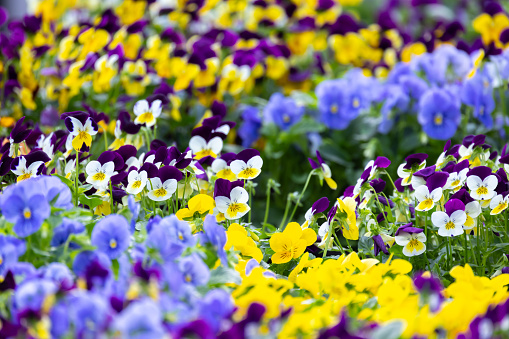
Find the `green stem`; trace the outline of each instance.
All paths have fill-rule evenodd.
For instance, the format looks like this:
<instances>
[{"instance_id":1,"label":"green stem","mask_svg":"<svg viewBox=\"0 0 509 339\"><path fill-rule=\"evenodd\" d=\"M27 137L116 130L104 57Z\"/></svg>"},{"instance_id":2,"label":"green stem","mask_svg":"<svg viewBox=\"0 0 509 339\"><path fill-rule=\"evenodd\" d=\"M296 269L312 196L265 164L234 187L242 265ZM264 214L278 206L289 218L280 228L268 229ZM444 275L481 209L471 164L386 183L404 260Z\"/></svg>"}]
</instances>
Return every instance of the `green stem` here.
<instances>
[{"instance_id":1,"label":"green stem","mask_svg":"<svg viewBox=\"0 0 509 339\"><path fill-rule=\"evenodd\" d=\"M76 151L76 156L75 181L75 195L76 193L75 200L75 206L78 207L79 203L78 183L79 181L79 151Z\"/></svg>"},{"instance_id":2,"label":"green stem","mask_svg":"<svg viewBox=\"0 0 509 339\"><path fill-rule=\"evenodd\" d=\"M290 197L288 195L284 214L283 217L283 218L280 224L279 229L282 231L284 228L285 223L287 216L291 201Z\"/></svg>"},{"instance_id":3,"label":"green stem","mask_svg":"<svg viewBox=\"0 0 509 339\"><path fill-rule=\"evenodd\" d=\"M289 220L293 220L293 217L296 211L299 206L301 199L303 196L306 190L312 175L314 174L314 170L310 172L308 176L303 189L301 193L293 210Z\"/></svg>"},{"instance_id":4,"label":"green stem","mask_svg":"<svg viewBox=\"0 0 509 339\"><path fill-rule=\"evenodd\" d=\"M114 208L113 193L112 184L111 179L109 183L110 191L110 204L111 214L115 213L114 212Z\"/></svg>"},{"instance_id":5,"label":"green stem","mask_svg":"<svg viewBox=\"0 0 509 339\"><path fill-rule=\"evenodd\" d=\"M269 212L270 203L271 191L271 187L268 181L267 183L267 188L266 195L267 195L265 212L264 219L262 226L262 232L264 228L268 218Z\"/></svg>"},{"instance_id":6,"label":"green stem","mask_svg":"<svg viewBox=\"0 0 509 339\"><path fill-rule=\"evenodd\" d=\"M330 241L331 238L333 234L333 230L331 225L329 225L329 230L326 242L325 247L323 254L323 258L325 258L329 247ZM340 248L342 249L341 246Z\"/></svg>"},{"instance_id":7,"label":"green stem","mask_svg":"<svg viewBox=\"0 0 509 339\"><path fill-rule=\"evenodd\" d=\"M248 223L251 223L251 219L252 203L252 185L250 185L249 188L249 202L250 208L248 214Z\"/></svg>"},{"instance_id":8,"label":"green stem","mask_svg":"<svg viewBox=\"0 0 509 339\"><path fill-rule=\"evenodd\" d=\"M467 235L465 231L464 236L464 264L466 265L468 261L468 248Z\"/></svg>"}]
</instances>

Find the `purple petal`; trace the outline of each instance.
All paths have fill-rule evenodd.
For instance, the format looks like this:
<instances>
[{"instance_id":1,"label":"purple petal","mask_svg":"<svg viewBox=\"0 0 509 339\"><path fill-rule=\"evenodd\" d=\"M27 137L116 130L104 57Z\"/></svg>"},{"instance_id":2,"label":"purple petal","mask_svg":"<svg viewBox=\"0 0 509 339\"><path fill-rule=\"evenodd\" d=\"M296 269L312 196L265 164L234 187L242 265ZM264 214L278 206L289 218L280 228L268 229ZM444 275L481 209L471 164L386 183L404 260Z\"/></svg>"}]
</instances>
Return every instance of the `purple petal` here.
<instances>
[{"instance_id":1,"label":"purple petal","mask_svg":"<svg viewBox=\"0 0 509 339\"><path fill-rule=\"evenodd\" d=\"M449 176L449 174L445 172L436 172L430 176L426 181L426 185L428 188L430 192L439 187L443 187L446 183Z\"/></svg>"},{"instance_id":2,"label":"purple petal","mask_svg":"<svg viewBox=\"0 0 509 339\"><path fill-rule=\"evenodd\" d=\"M447 214L450 216L452 213L458 210L460 210L464 211L465 209L465 205L461 200L457 199L450 199L444 206Z\"/></svg>"}]
</instances>

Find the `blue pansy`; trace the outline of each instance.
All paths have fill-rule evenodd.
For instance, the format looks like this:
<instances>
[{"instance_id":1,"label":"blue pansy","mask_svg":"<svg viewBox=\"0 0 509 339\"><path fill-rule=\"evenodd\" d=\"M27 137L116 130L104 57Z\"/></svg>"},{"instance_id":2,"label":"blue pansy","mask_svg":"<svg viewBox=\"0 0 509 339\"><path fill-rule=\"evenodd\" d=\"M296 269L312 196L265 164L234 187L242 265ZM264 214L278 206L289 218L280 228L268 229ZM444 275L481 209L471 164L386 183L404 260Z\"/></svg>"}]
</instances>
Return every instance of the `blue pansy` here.
<instances>
[{"instance_id":1,"label":"blue pansy","mask_svg":"<svg viewBox=\"0 0 509 339\"><path fill-rule=\"evenodd\" d=\"M82 233L85 229L84 225L78 221L67 218L63 218L62 223L54 228L53 233L53 237L50 244L55 247L62 245L65 243L71 234L75 234Z\"/></svg>"},{"instance_id":2,"label":"blue pansy","mask_svg":"<svg viewBox=\"0 0 509 339\"><path fill-rule=\"evenodd\" d=\"M208 282L210 275L209 269L203 261L198 254L194 253L181 259L179 263L179 267L182 274L186 283L196 286L204 285Z\"/></svg>"},{"instance_id":3,"label":"blue pansy","mask_svg":"<svg viewBox=\"0 0 509 339\"><path fill-rule=\"evenodd\" d=\"M72 198L72 194L68 186L63 183L58 177L50 176L41 176L34 179L37 185L40 185L40 187L45 194L47 201L51 203L55 208L61 208L65 210L69 209L73 207Z\"/></svg>"},{"instance_id":4,"label":"blue pansy","mask_svg":"<svg viewBox=\"0 0 509 339\"><path fill-rule=\"evenodd\" d=\"M382 105L381 110L382 119L378 128L379 133L388 133L393 126L395 121L400 114L406 113L409 107L410 102L410 98L401 85L387 85L381 96L379 100L383 101Z\"/></svg>"},{"instance_id":5,"label":"blue pansy","mask_svg":"<svg viewBox=\"0 0 509 339\"><path fill-rule=\"evenodd\" d=\"M129 247L130 237L129 225L124 217L120 215L108 215L97 223L94 228L91 235L91 243L98 248L98 250L108 255L109 258L113 259L117 258Z\"/></svg>"},{"instance_id":6,"label":"blue pansy","mask_svg":"<svg viewBox=\"0 0 509 339\"><path fill-rule=\"evenodd\" d=\"M300 121L304 113L304 108L298 105L293 98L287 97L280 93L274 93L270 98L267 104L264 109L264 117L266 122L271 123L275 123L279 127L284 130L286 130L292 126L299 121Z\"/></svg>"},{"instance_id":7,"label":"blue pansy","mask_svg":"<svg viewBox=\"0 0 509 339\"><path fill-rule=\"evenodd\" d=\"M262 125L262 121L261 119L259 110L255 107L251 106L245 106L241 116L243 121L239 128L237 133L242 140L242 146L246 148L250 147L259 138L260 134L259 131Z\"/></svg>"},{"instance_id":8,"label":"blue pansy","mask_svg":"<svg viewBox=\"0 0 509 339\"><path fill-rule=\"evenodd\" d=\"M228 264L226 253L224 246L226 243L226 233L224 227L218 225L214 216L208 215L205 219L203 226L204 232L202 239L203 243L210 243L214 248L223 265L227 266Z\"/></svg>"},{"instance_id":9,"label":"blue pansy","mask_svg":"<svg viewBox=\"0 0 509 339\"><path fill-rule=\"evenodd\" d=\"M69 288L73 283L73 276L71 272L67 266L61 263L53 262L44 267L40 268L41 276L56 283L57 285Z\"/></svg>"},{"instance_id":10,"label":"blue pansy","mask_svg":"<svg viewBox=\"0 0 509 339\"><path fill-rule=\"evenodd\" d=\"M24 254L26 250L26 246L23 240L16 238L12 236L4 235L0 235L0 277L5 276L6 272L15 264L20 256Z\"/></svg>"},{"instance_id":11,"label":"blue pansy","mask_svg":"<svg viewBox=\"0 0 509 339\"><path fill-rule=\"evenodd\" d=\"M150 299L145 298L131 304L120 313L116 318L114 322L113 327L120 335L122 338L131 339L138 339L163 338L165 332L162 326L162 312L156 303Z\"/></svg>"},{"instance_id":12,"label":"blue pansy","mask_svg":"<svg viewBox=\"0 0 509 339\"><path fill-rule=\"evenodd\" d=\"M493 96L493 88L491 84L491 79L487 76L487 72L483 70L478 70L474 76L463 83L461 90L461 99L463 103L473 108L473 116L480 120L489 130L493 127L493 119L491 114L494 110L496 105Z\"/></svg>"},{"instance_id":13,"label":"blue pansy","mask_svg":"<svg viewBox=\"0 0 509 339\"><path fill-rule=\"evenodd\" d=\"M57 291L57 287L52 281L45 279L34 279L30 280L27 280L19 286L16 289L14 296L14 304L18 312L26 311L26 310L38 312L41 308L45 299L49 295L53 294Z\"/></svg>"},{"instance_id":14,"label":"blue pansy","mask_svg":"<svg viewBox=\"0 0 509 339\"><path fill-rule=\"evenodd\" d=\"M137 203L133 195L129 195L128 200L128 206L132 216L130 225L131 233L134 233L136 230L135 226L137 218L138 218L141 207L140 203Z\"/></svg>"},{"instance_id":15,"label":"blue pansy","mask_svg":"<svg viewBox=\"0 0 509 339\"><path fill-rule=\"evenodd\" d=\"M211 328L215 331L219 331L222 320L228 317L233 313L234 307L233 301L231 295L227 291L220 289L215 289L210 291L200 300L199 305L199 313L201 318L206 321Z\"/></svg>"},{"instance_id":16,"label":"blue pansy","mask_svg":"<svg viewBox=\"0 0 509 339\"><path fill-rule=\"evenodd\" d=\"M426 134L432 138L442 140L450 139L455 133L461 120L460 104L449 90L445 89L439 89L435 88L427 91L421 98L419 105L418 120Z\"/></svg>"},{"instance_id":17,"label":"blue pansy","mask_svg":"<svg viewBox=\"0 0 509 339\"><path fill-rule=\"evenodd\" d=\"M51 210L50 206L44 194L40 190L40 186L34 181L37 179L29 179L12 186L5 192L0 200L0 207L6 220L14 224L13 231L20 237L26 237L38 231L45 219L49 217Z\"/></svg>"},{"instance_id":18,"label":"blue pansy","mask_svg":"<svg viewBox=\"0 0 509 339\"><path fill-rule=\"evenodd\" d=\"M97 338L101 332L105 330L109 319L108 313L109 309L108 300L101 295L92 292L84 291L75 293L69 297L67 307L76 337L83 338Z\"/></svg>"}]
</instances>

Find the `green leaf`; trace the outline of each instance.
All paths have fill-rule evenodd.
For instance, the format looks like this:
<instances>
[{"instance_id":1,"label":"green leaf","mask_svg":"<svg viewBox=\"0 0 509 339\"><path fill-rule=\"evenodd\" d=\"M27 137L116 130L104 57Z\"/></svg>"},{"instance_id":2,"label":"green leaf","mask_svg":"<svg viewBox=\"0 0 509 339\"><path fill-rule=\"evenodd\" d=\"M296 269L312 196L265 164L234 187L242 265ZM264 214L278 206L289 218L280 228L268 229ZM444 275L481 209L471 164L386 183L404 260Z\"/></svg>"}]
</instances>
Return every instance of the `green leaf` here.
<instances>
[{"instance_id":1,"label":"green leaf","mask_svg":"<svg viewBox=\"0 0 509 339\"><path fill-rule=\"evenodd\" d=\"M241 283L241 278L239 273L234 269L221 266L216 269L211 271L210 279L209 280L209 284L213 285L230 283L239 284Z\"/></svg>"},{"instance_id":2,"label":"green leaf","mask_svg":"<svg viewBox=\"0 0 509 339\"><path fill-rule=\"evenodd\" d=\"M91 195L93 196L87 196L84 194L80 194L79 199L79 200L81 204L89 206L90 209L93 209L101 204L102 204L103 200L101 198Z\"/></svg>"},{"instance_id":3,"label":"green leaf","mask_svg":"<svg viewBox=\"0 0 509 339\"><path fill-rule=\"evenodd\" d=\"M404 327L402 322L400 321L392 321L383 326L378 328L371 334L371 338L374 339L395 339L400 337L403 332Z\"/></svg>"}]
</instances>

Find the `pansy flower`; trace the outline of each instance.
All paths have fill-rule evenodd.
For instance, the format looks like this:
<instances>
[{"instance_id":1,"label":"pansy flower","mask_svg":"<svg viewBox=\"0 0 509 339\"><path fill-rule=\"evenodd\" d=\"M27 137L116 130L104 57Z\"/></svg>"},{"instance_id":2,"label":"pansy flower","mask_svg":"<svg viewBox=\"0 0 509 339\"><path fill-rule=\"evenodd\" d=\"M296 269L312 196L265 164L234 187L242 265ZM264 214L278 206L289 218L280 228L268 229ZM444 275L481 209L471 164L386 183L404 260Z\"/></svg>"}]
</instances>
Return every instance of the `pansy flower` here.
<instances>
[{"instance_id":1,"label":"pansy flower","mask_svg":"<svg viewBox=\"0 0 509 339\"><path fill-rule=\"evenodd\" d=\"M114 156L105 152L104 152L97 161L90 161L87 165L85 170L87 175L86 182L90 183L96 188L101 188L105 189L109 184L111 177L119 173L115 171Z\"/></svg>"},{"instance_id":2,"label":"pansy flower","mask_svg":"<svg viewBox=\"0 0 509 339\"><path fill-rule=\"evenodd\" d=\"M245 149L237 154L236 159L232 161L230 165L232 172L236 175L238 179L242 179L247 180L256 178L261 172L261 168L263 164L263 161L259 154L260 154L258 150L252 149Z\"/></svg>"},{"instance_id":3,"label":"pansy flower","mask_svg":"<svg viewBox=\"0 0 509 339\"><path fill-rule=\"evenodd\" d=\"M492 215L497 215L501 213L505 210L506 210L509 204L509 195L506 194L505 196L501 194L499 194L490 200L490 208L492 209L490 213Z\"/></svg>"},{"instance_id":4,"label":"pansy flower","mask_svg":"<svg viewBox=\"0 0 509 339\"><path fill-rule=\"evenodd\" d=\"M164 165L167 165L174 166L179 169L183 170L188 167L191 163L192 162L192 158L190 154L190 152L186 152L182 153L174 146L170 146L167 151L168 155L164 162L163 161Z\"/></svg>"},{"instance_id":5,"label":"pansy flower","mask_svg":"<svg viewBox=\"0 0 509 339\"><path fill-rule=\"evenodd\" d=\"M17 145L23 141L28 137L32 130L28 128L28 124L23 124L25 118L24 116L17 121L10 133L9 138L10 147L9 152L10 157L18 156L21 154L15 154L16 145Z\"/></svg>"},{"instance_id":6,"label":"pansy flower","mask_svg":"<svg viewBox=\"0 0 509 339\"><path fill-rule=\"evenodd\" d=\"M312 207L308 209L308 210L305 214L305 218L306 220L304 224L303 223L302 228L305 228L309 226L317 214L322 213L328 208L330 203L327 197L323 197L319 199L314 203L313 203Z\"/></svg>"},{"instance_id":7,"label":"pansy flower","mask_svg":"<svg viewBox=\"0 0 509 339\"><path fill-rule=\"evenodd\" d=\"M464 233L463 226L467 220L467 216L465 212L465 205L461 200L457 199L450 199L444 206L446 211L439 211L433 212L431 217L432 223L438 228L438 235L445 237L454 236L458 236Z\"/></svg>"},{"instance_id":8,"label":"pansy flower","mask_svg":"<svg viewBox=\"0 0 509 339\"><path fill-rule=\"evenodd\" d=\"M330 188L334 190L337 188L337 183L332 179L332 175L330 167L324 162L319 151L316 151L316 155L319 163L316 163L313 159L309 158L308 159L308 160L310 164L313 169L321 168L324 179Z\"/></svg>"},{"instance_id":9,"label":"pansy flower","mask_svg":"<svg viewBox=\"0 0 509 339\"><path fill-rule=\"evenodd\" d=\"M484 166L479 166L470 170L466 181L467 185L470 190L470 195L476 200L489 200L493 198L496 193L495 191L498 185L498 180L496 175L492 174L491 168Z\"/></svg>"},{"instance_id":10,"label":"pansy flower","mask_svg":"<svg viewBox=\"0 0 509 339\"><path fill-rule=\"evenodd\" d=\"M357 225L356 206L356 201L351 197L346 197L342 199L340 198L337 199L338 208L337 212L340 218L341 230L344 237L351 240L359 240L359 230ZM346 214L346 218L341 218L342 213Z\"/></svg>"},{"instance_id":11,"label":"pansy flower","mask_svg":"<svg viewBox=\"0 0 509 339\"><path fill-rule=\"evenodd\" d=\"M405 158L405 163L400 165L397 170L398 176L402 179L401 186L407 186L411 184L412 174L419 170L424 168L426 165L426 160L428 155L424 153L416 153L418 154L413 154Z\"/></svg>"},{"instance_id":12,"label":"pansy flower","mask_svg":"<svg viewBox=\"0 0 509 339\"><path fill-rule=\"evenodd\" d=\"M469 171L469 160L464 160L455 165L450 173L445 186L444 185L444 189L449 189L455 192L462 188L465 183L467 179L467 174Z\"/></svg>"},{"instance_id":13,"label":"pansy flower","mask_svg":"<svg viewBox=\"0 0 509 339\"><path fill-rule=\"evenodd\" d=\"M223 121L221 116L217 115L212 117L203 120L202 124L200 125L211 128L211 133L219 134L217 135L221 136L223 140L224 139L226 138L232 128L235 127L236 123L235 122L227 121Z\"/></svg>"},{"instance_id":14,"label":"pansy flower","mask_svg":"<svg viewBox=\"0 0 509 339\"><path fill-rule=\"evenodd\" d=\"M465 212L467 216L467 219L464 224L463 227L468 230L476 227L477 223L477 217L481 214L482 210L480 203L472 198L466 189L463 188L450 197L450 199L458 199L462 201L465 205Z\"/></svg>"},{"instance_id":15,"label":"pansy flower","mask_svg":"<svg viewBox=\"0 0 509 339\"><path fill-rule=\"evenodd\" d=\"M13 160L11 164L11 170L17 177L17 182L19 182L40 175L43 170L45 163L51 160L43 151L34 151L27 155L18 157Z\"/></svg>"},{"instance_id":16,"label":"pansy flower","mask_svg":"<svg viewBox=\"0 0 509 339\"><path fill-rule=\"evenodd\" d=\"M221 137L217 136L207 139L201 135L194 135L189 142L189 146L196 160L198 160L208 156L215 158L219 155L223 147L223 141Z\"/></svg>"},{"instance_id":17,"label":"pansy flower","mask_svg":"<svg viewBox=\"0 0 509 339\"><path fill-rule=\"evenodd\" d=\"M110 215L99 221L92 230L91 239L91 243L98 248L98 250L106 254L111 259L116 259L128 248L130 239L129 225L126 219L120 215Z\"/></svg>"},{"instance_id":18,"label":"pansy flower","mask_svg":"<svg viewBox=\"0 0 509 339\"><path fill-rule=\"evenodd\" d=\"M143 170L139 171L133 168L129 173L128 176L128 185L126 188L126 192L130 194L136 195L140 193L145 187L148 181L148 179L147 172Z\"/></svg>"},{"instance_id":19,"label":"pansy flower","mask_svg":"<svg viewBox=\"0 0 509 339\"><path fill-rule=\"evenodd\" d=\"M232 161L235 160L236 154L234 153L224 153L213 161L211 166L212 170L218 178L225 179L231 181L237 180L237 176L232 170L230 166Z\"/></svg>"},{"instance_id":20,"label":"pansy flower","mask_svg":"<svg viewBox=\"0 0 509 339\"><path fill-rule=\"evenodd\" d=\"M268 123L272 122L282 129L285 130L289 129L290 127L300 121L304 113L304 107L298 106L293 98L286 97L280 93L275 93L270 97L269 101L265 107L263 113L265 118Z\"/></svg>"},{"instance_id":21,"label":"pansy flower","mask_svg":"<svg viewBox=\"0 0 509 339\"><path fill-rule=\"evenodd\" d=\"M181 172L175 167L171 166L165 166L158 170L158 176L150 179L147 185L149 191L148 196L151 200L156 201L164 201L170 199L173 194L177 189L177 183L181 180L183 176Z\"/></svg>"},{"instance_id":22,"label":"pansy flower","mask_svg":"<svg viewBox=\"0 0 509 339\"><path fill-rule=\"evenodd\" d=\"M149 106L148 100L139 100L134 106L133 111L136 116L134 123L140 125L144 124L149 128L155 125L157 118L161 115L162 109L162 104L161 100L157 100L153 101Z\"/></svg>"},{"instance_id":23,"label":"pansy flower","mask_svg":"<svg viewBox=\"0 0 509 339\"><path fill-rule=\"evenodd\" d=\"M416 210L421 211L427 211L433 208L438 201L442 198L443 186L447 183L448 173L442 172L436 172L429 177L426 181L426 185L419 186L415 191L415 196L419 203L416 207Z\"/></svg>"},{"instance_id":24,"label":"pansy flower","mask_svg":"<svg viewBox=\"0 0 509 339\"><path fill-rule=\"evenodd\" d=\"M427 179L433 174L436 172L436 167L434 164L433 166L427 167L413 173L411 181L411 185L414 190L421 186L426 184Z\"/></svg>"},{"instance_id":25,"label":"pansy flower","mask_svg":"<svg viewBox=\"0 0 509 339\"><path fill-rule=\"evenodd\" d=\"M239 219L249 212L250 208L247 203L249 199L249 195L243 187L243 183L240 181L232 182L222 179L217 179L215 183L215 189L214 194L216 206L219 212L223 213L226 219L231 220Z\"/></svg>"},{"instance_id":26,"label":"pansy flower","mask_svg":"<svg viewBox=\"0 0 509 339\"><path fill-rule=\"evenodd\" d=\"M312 245L317 239L315 231L309 228L303 230L299 224L295 222L292 222L288 224L283 232L273 234L269 241L271 249L275 252L271 257L273 264L280 264L288 262L294 258L299 258L304 252L307 246Z\"/></svg>"},{"instance_id":27,"label":"pansy flower","mask_svg":"<svg viewBox=\"0 0 509 339\"><path fill-rule=\"evenodd\" d=\"M75 112L64 113L61 115L61 119L65 119L65 124L70 133L70 137L72 138L72 146L74 150L78 151L87 152L91 146L92 140L92 136L96 135L98 131L98 126L96 122L91 118L89 114L81 111L77 111Z\"/></svg>"},{"instance_id":28,"label":"pansy flower","mask_svg":"<svg viewBox=\"0 0 509 339\"><path fill-rule=\"evenodd\" d=\"M400 227L399 227L395 234L395 241L398 245L403 246L403 254L409 257L416 256L421 254L425 252L426 248L426 236L423 229L413 227L413 223L409 223L405 225Z\"/></svg>"}]
</instances>

